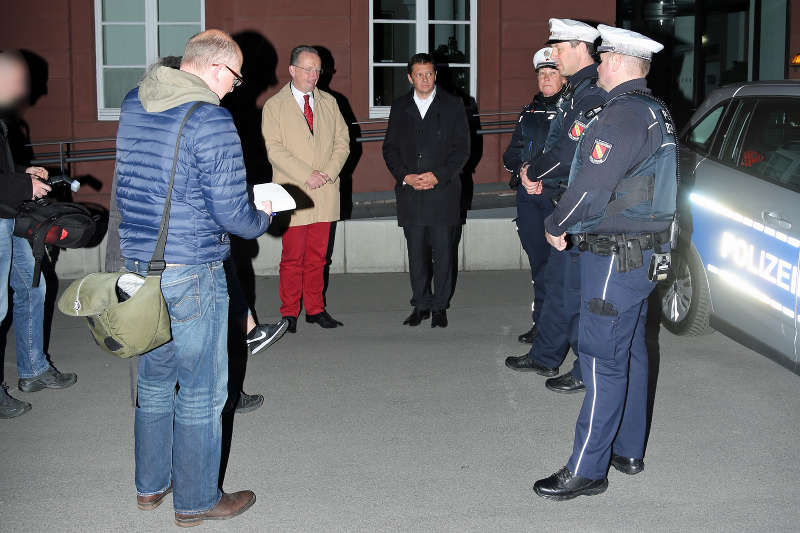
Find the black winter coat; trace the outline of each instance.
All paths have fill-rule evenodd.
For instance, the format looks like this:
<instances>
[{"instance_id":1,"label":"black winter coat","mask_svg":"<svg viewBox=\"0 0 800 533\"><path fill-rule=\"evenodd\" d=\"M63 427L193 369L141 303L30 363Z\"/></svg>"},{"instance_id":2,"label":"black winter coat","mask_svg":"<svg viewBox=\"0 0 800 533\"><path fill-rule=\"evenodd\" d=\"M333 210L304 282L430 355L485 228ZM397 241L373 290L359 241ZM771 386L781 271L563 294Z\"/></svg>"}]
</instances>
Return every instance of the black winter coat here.
<instances>
[{"instance_id":1,"label":"black winter coat","mask_svg":"<svg viewBox=\"0 0 800 533\"><path fill-rule=\"evenodd\" d=\"M17 211L17 206L23 202L32 198L33 191L31 177L25 173L22 167L15 165L8 138L8 124L0 118L0 192L0 218L14 218Z\"/></svg>"},{"instance_id":2,"label":"black winter coat","mask_svg":"<svg viewBox=\"0 0 800 533\"><path fill-rule=\"evenodd\" d=\"M394 101L391 108L387 132L383 145L383 156L389 170L396 180L397 213L399 226L434 225L456 226L461 224L461 173L470 155L470 135L465 108L461 100L438 87L432 102L423 120L413 98L413 90ZM429 171L436 176L438 183L432 190L417 191L402 182L406 175L423 173Z\"/></svg>"}]
</instances>

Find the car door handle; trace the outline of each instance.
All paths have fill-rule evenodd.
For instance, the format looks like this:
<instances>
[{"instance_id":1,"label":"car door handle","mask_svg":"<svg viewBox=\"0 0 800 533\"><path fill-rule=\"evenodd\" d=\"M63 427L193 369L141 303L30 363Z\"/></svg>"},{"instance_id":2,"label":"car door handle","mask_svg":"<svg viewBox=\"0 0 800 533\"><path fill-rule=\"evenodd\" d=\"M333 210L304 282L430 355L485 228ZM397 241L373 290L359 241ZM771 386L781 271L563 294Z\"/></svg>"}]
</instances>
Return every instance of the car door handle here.
<instances>
[{"instance_id":1,"label":"car door handle","mask_svg":"<svg viewBox=\"0 0 800 533\"><path fill-rule=\"evenodd\" d=\"M762 219L765 224L782 229L789 230L793 227L791 221L783 217L779 213L772 211L765 210L761 212L762 216Z\"/></svg>"}]
</instances>

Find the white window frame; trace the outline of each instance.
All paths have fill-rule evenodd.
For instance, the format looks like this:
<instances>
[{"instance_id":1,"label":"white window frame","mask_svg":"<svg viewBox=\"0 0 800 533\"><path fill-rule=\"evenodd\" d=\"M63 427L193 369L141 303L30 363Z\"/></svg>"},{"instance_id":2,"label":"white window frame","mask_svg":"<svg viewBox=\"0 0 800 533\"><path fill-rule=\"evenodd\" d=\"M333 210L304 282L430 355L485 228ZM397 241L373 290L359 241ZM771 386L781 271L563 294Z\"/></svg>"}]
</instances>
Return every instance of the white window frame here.
<instances>
[{"instance_id":1,"label":"white window frame","mask_svg":"<svg viewBox=\"0 0 800 533\"><path fill-rule=\"evenodd\" d=\"M388 118L391 105L379 106L374 106L374 73L376 67L407 67L407 62L374 62L374 23L413 24L416 29L416 53L429 52L429 24L458 24L470 26L470 35L469 63L448 63L448 67L468 67L470 71L470 95L477 99L477 52L478 0L470 0L470 12L468 20L429 20L428 2L424 0L418 0L416 7L416 19L374 19L374 3L369 1L369 118Z\"/></svg>"},{"instance_id":2,"label":"white window frame","mask_svg":"<svg viewBox=\"0 0 800 533\"><path fill-rule=\"evenodd\" d=\"M110 108L104 106L103 30L103 26L126 25L141 25L141 22L103 22L102 6L103 0L94 0L95 36L96 66L97 116L99 121L119 121L120 108ZM186 25L194 22L158 22L158 0L129 0L145 2L145 34L146 60L145 69L159 59L158 50L158 26L163 25ZM205 14L206 0L200 0L200 31L205 31ZM141 65L113 65L119 68L141 68Z\"/></svg>"}]
</instances>

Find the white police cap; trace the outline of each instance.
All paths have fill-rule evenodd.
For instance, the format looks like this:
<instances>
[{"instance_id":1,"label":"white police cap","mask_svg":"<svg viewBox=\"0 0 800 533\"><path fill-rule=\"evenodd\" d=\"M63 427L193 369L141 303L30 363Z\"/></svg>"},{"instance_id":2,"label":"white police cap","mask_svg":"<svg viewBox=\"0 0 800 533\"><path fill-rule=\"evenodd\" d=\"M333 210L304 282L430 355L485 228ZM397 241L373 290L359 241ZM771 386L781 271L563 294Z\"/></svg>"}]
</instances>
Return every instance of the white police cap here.
<instances>
[{"instance_id":1,"label":"white police cap","mask_svg":"<svg viewBox=\"0 0 800 533\"><path fill-rule=\"evenodd\" d=\"M533 65L535 70L538 71L539 69L544 67L557 68L557 64L552 58L552 47L546 47L541 49L536 52L533 58Z\"/></svg>"},{"instance_id":2,"label":"white police cap","mask_svg":"<svg viewBox=\"0 0 800 533\"><path fill-rule=\"evenodd\" d=\"M598 29L602 38L602 43L598 48L598 52L612 52L640 58L649 61L652 59L652 55L662 50L664 46L656 41L639 33L630 30L599 24Z\"/></svg>"},{"instance_id":3,"label":"white police cap","mask_svg":"<svg viewBox=\"0 0 800 533\"><path fill-rule=\"evenodd\" d=\"M547 44L551 44L555 42L570 41L575 40L589 43L593 43L600 35L597 29L585 23L570 19L563 19L551 18L549 21L550 32Z\"/></svg>"}]
</instances>

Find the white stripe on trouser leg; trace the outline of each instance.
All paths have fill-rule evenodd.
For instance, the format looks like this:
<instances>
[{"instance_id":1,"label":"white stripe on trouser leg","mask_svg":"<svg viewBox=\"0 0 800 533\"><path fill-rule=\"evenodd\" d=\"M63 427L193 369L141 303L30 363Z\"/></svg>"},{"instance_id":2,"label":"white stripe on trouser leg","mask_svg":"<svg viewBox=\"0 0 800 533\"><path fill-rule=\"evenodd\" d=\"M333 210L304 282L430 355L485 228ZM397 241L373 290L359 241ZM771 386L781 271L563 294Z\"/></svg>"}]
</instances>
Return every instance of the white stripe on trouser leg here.
<instances>
[{"instance_id":1,"label":"white stripe on trouser leg","mask_svg":"<svg viewBox=\"0 0 800 533\"><path fill-rule=\"evenodd\" d=\"M597 389L596 384L596 374L595 370L596 364L596 359L592 357L592 377L593 389L592 406L591 408L589 425L586 438L578 458L573 475L578 476L578 474L583 455L588 444L591 435L596 402Z\"/></svg>"},{"instance_id":2,"label":"white stripe on trouser leg","mask_svg":"<svg viewBox=\"0 0 800 533\"><path fill-rule=\"evenodd\" d=\"M615 254L612 254L606 279L604 285L604 287L602 295L602 300L605 300L606 296L607 288L612 270L613 269L613 265L615 258Z\"/></svg>"}]
</instances>

